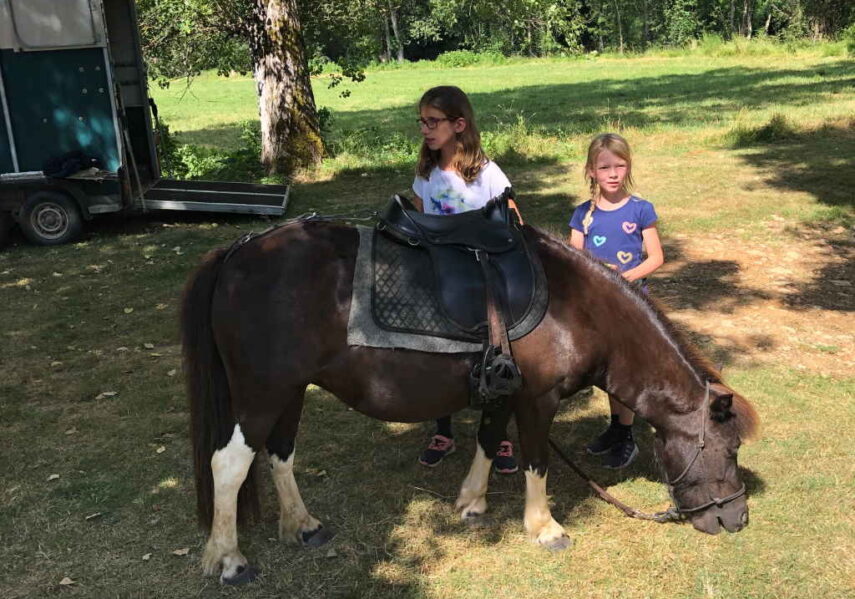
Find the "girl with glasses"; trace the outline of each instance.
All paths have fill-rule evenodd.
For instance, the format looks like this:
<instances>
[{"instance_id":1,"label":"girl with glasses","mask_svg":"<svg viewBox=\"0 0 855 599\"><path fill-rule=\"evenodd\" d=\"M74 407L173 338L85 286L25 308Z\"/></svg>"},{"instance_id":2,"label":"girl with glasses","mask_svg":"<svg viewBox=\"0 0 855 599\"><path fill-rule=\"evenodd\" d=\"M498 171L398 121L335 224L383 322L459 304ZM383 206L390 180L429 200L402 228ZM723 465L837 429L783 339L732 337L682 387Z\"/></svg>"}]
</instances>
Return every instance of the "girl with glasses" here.
<instances>
[{"instance_id":1,"label":"girl with glasses","mask_svg":"<svg viewBox=\"0 0 855 599\"><path fill-rule=\"evenodd\" d=\"M468 98L462 90L454 86L440 86L427 90L420 100L418 123L423 139L412 189L415 193L414 204L424 213L445 215L480 209L491 199L499 195L512 184L498 166L487 157L482 148L473 110ZM455 450L451 420L451 415L437 420L437 430L428 447L420 456L419 463L433 468ZM494 468L498 473L511 474L519 470L507 432L493 461ZM511 207L519 214L515 205L511 201Z\"/></svg>"}]
</instances>

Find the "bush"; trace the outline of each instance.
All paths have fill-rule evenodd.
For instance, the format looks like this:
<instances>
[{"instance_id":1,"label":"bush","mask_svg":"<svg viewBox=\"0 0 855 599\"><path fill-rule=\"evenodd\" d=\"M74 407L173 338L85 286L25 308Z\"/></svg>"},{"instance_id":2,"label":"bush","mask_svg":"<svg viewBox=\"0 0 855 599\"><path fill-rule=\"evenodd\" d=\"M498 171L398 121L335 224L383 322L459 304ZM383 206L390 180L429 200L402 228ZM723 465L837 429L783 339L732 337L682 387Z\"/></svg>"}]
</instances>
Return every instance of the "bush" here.
<instances>
[{"instance_id":1,"label":"bush","mask_svg":"<svg viewBox=\"0 0 855 599\"><path fill-rule=\"evenodd\" d=\"M847 51L850 55L855 55L855 23L853 23L843 31L842 39L846 45Z\"/></svg>"},{"instance_id":2,"label":"bush","mask_svg":"<svg viewBox=\"0 0 855 599\"><path fill-rule=\"evenodd\" d=\"M475 52L468 50L458 50L444 53L437 57L436 62L443 67L451 68L478 65L494 65L503 64L508 61L505 56L496 51Z\"/></svg>"},{"instance_id":3,"label":"bush","mask_svg":"<svg viewBox=\"0 0 855 599\"><path fill-rule=\"evenodd\" d=\"M767 124L757 127L747 127L740 125L730 131L727 135L730 145L735 148L739 148L749 146L760 143L772 143L793 138L797 133L795 129L783 114L775 113Z\"/></svg>"},{"instance_id":4,"label":"bush","mask_svg":"<svg viewBox=\"0 0 855 599\"><path fill-rule=\"evenodd\" d=\"M253 182L261 179L264 175L260 162L261 148L260 122L256 121L247 121L241 124L240 136L241 146L238 150L227 150L205 147L192 144L180 144L165 122L161 121L157 129L158 139L157 150L163 176L179 179L223 180Z\"/></svg>"}]
</instances>

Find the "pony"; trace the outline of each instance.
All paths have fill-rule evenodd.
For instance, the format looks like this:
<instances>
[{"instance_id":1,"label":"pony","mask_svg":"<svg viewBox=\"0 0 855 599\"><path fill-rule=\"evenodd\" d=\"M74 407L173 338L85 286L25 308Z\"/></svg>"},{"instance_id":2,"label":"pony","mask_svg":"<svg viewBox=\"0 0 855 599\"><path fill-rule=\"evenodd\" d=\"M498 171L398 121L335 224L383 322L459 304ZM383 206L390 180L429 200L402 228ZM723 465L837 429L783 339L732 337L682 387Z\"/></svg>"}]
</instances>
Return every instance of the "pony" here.
<instances>
[{"instance_id":1,"label":"pony","mask_svg":"<svg viewBox=\"0 0 855 599\"><path fill-rule=\"evenodd\" d=\"M221 583L247 582L255 573L238 547L237 520L257 509L252 465L257 454L266 449L280 506L279 538L308 547L323 545L332 535L306 508L294 477L295 442L307 385L320 386L360 413L385 421L420 422L458 411L468 405L470 372L475 354L440 354L347 345L347 328L359 232L345 223L305 220L285 224L230 250L223 248L210 251L186 284L182 300L181 323L187 392L189 397L199 522L211 529L201 564L206 575L220 573ZM613 394L656 429L655 450L678 510L701 532L738 531L748 524L746 493L736 464L739 444L753 435L759 421L750 403L722 382L717 371L687 344L655 304L611 271L547 233L527 225L522 228L529 247L539 255L547 279L549 303L542 321L532 332L512 343L512 352L524 377L524 386L502 407L482 414L475 455L454 504L464 520L476 520L486 512L490 465L511 414L515 416L520 439L520 461L527 482L523 524L533 541L551 550L562 550L571 544L565 530L552 516L547 502L548 436L560 400L591 384Z\"/></svg>"}]
</instances>

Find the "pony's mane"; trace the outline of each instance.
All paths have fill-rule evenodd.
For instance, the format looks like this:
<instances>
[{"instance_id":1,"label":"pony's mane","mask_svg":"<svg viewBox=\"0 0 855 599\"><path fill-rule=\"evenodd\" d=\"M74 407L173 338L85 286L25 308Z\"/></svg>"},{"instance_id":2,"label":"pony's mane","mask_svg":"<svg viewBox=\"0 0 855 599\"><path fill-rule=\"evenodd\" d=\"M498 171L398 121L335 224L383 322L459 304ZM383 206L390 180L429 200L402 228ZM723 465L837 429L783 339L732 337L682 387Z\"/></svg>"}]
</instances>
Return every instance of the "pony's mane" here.
<instances>
[{"instance_id":1,"label":"pony's mane","mask_svg":"<svg viewBox=\"0 0 855 599\"><path fill-rule=\"evenodd\" d=\"M572 252L572 248L555 235L536 227L531 228L545 241L550 242L559 251L578 259L579 263L590 269L598 269L602 275L611 278L622 292L648 312L653 322L678 351L700 381L723 384L719 370L696 347L665 313L665 304L642 292L639 287L628 283L619 273L604 268L592 257L585 252ZM759 424L759 418L753 406L742 396L734 391L732 409L736 417L740 438L746 440L755 437Z\"/></svg>"}]
</instances>

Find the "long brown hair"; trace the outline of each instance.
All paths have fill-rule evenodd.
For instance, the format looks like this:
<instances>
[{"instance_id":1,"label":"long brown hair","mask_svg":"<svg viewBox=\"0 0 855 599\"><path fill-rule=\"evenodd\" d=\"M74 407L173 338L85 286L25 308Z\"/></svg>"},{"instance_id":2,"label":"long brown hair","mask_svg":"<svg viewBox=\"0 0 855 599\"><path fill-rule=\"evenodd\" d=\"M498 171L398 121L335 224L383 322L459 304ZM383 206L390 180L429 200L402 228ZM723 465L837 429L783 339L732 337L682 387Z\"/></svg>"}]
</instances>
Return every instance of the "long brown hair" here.
<instances>
[{"instance_id":1,"label":"long brown hair","mask_svg":"<svg viewBox=\"0 0 855 599\"><path fill-rule=\"evenodd\" d=\"M587 213L582 222L584 229L584 234L588 235L588 229L593 220L593 216L599 196L600 190L595 178L590 175L591 171L595 169L598 155L603 151L608 150L627 163L627 172L623 186L624 191L630 191L634 185L632 174L632 159L630 147L626 139L616 133L605 133L596 136L589 145L586 163L584 169L584 174L588 183L591 196L591 202Z\"/></svg>"},{"instance_id":2,"label":"long brown hair","mask_svg":"<svg viewBox=\"0 0 855 599\"><path fill-rule=\"evenodd\" d=\"M468 184L476 179L481 169L488 159L481 147L480 134L475 122L473 109L467 96L461 89L455 86L439 86L427 90L419 101L419 110L429 106L441 111L450 119L465 119L467 127L461 132L456 134L456 151L452 166ZM418 176L428 179L432 170L439 162L440 152L429 149L427 143L423 141L416 170Z\"/></svg>"}]
</instances>

